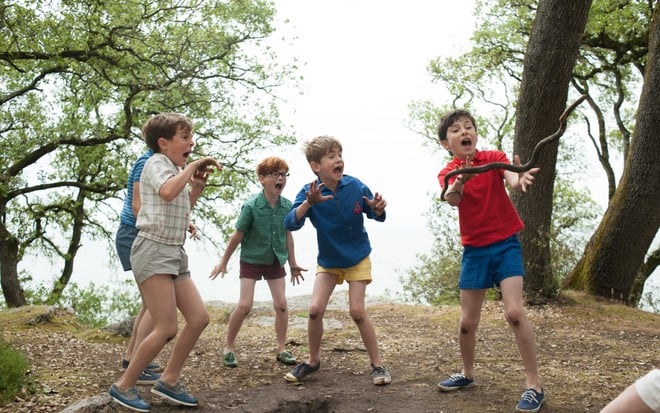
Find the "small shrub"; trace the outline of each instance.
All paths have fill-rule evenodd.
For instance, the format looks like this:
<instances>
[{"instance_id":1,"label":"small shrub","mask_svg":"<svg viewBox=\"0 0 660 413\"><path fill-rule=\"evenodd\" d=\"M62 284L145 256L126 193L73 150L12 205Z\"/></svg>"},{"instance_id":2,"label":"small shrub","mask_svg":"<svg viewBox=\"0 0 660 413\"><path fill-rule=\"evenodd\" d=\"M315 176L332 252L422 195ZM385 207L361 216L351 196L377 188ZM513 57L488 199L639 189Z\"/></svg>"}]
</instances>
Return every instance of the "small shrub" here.
<instances>
[{"instance_id":1,"label":"small shrub","mask_svg":"<svg viewBox=\"0 0 660 413\"><path fill-rule=\"evenodd\" d=\"M0 405L4 405L13 400L18 392L24 387L27 382L27 378L26 374L28 370L29 365L22 353L12 347L4 339L0 338Z\"/></svg>"},{"instance_id":2,"label":"small shrub","mask_svg":"<svg viewBox=\"0 0 660 413\"><path fill-rule=\"evenodd\" d=\"M128 317L137 315L141 307L142 303L138 290L133 281L126 281L122 285L111 287L104 285L98 286L92 283L83 288L79 287L76 283L69 283L60 296L54 299L50 295L50 290L42 284L26 294L33 305L49 304L64 308L68 307L73 308L80 323L89 327L96 328L104 326L112 322L116 322Z\"/></svg>"}]
</instances>

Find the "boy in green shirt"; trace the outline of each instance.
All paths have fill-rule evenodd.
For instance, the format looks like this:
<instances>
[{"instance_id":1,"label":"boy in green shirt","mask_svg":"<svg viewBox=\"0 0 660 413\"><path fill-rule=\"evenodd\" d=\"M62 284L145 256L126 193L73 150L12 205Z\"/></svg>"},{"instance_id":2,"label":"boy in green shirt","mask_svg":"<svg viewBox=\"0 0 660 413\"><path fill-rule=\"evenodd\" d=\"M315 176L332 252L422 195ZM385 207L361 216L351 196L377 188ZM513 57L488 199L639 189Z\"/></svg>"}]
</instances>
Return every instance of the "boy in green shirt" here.
<instances>
[{"instance_id":1,"label":"boy in green shirt","mask_svg":"<svg viewBox=\"0 0 660 413\"><path fill-rule=\"evenodd\" d=\"M288 306L285 293L285 261L289 262L292 284L296 285L302 277L302 271L307 271L297 265L294 252L294 243L292 235L284 226L284 218L291 208L292 202L281 196L289 174L288 164L282 159L277 157L267 157L259 163L256 169L258 178L263 187L262 191L252 196L244 202L236 224L236 230L231 237L220 263L212 269L210 278L214 279L220 274L224 277L229 259L239 244L241 245L240 262L240 299L230 318L223 353L223 364L228 367L238 367L235 351L235 341L244 320L252 309L256 282L262 279L267 280L271 293L275 314L275 328L277 344L277 360L286 365L296 365L296 359L285 347L286 336L288 325Z\"/></svg>"}]
</instances>

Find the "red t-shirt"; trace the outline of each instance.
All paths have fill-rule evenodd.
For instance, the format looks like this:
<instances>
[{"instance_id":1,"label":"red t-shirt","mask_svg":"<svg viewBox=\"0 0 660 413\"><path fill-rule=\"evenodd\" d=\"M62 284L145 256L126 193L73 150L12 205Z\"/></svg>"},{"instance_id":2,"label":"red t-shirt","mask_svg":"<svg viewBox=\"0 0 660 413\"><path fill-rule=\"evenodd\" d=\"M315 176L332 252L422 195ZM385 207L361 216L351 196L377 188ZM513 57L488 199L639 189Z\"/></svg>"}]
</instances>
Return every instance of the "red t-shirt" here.
<instances>
[{"instance_id":1,"label":"red t-shirt","mask_svg":"<svg viewBox=\"0 0 660 413\"><path fill-rule=\"evenodd\" d=\"M458 205L459 222L462 244L466 246L486 246L505 239L519 232L524 226L505 189L504 180L504 169L495 169L471 178L464 186L463 195ZM502 151L477 151L471 165L475 167L495 162L510 162ZM452 171L461 167L462 160L455 158L437 175L442 189L445 175ZM457 176L450 178L450 186Z\"/></svg>"}]
</instances>

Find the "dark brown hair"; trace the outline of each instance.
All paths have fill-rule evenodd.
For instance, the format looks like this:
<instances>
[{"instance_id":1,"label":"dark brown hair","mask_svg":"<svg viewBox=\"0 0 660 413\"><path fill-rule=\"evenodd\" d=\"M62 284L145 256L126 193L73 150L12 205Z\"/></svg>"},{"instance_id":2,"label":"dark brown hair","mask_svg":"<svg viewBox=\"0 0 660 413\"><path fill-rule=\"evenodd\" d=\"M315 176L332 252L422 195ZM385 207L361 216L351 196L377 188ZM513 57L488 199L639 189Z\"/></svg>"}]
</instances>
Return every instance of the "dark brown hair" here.
<instances>
[{"instance_id":1,"label":"dark brown hair","mask_svg":"<svg viewBox=\"0 0 660 413\"><path fill-rule=\"evenodd\" d=\"M440 122L438 128L438 137L440 141L447 140L447 131L450 126L455 122L461 118L467 118L472 124L474 127L476 133L477 129L477 126L474 118L469 111L462 109L459 109L452 111L445 114L440 118Z\"/></svg>"},{"instance_id":2,"label":"dark brown hair","mask_svg":"<svg viewBox=\"0 0 660 413\"><path fill-rule=\"evenodd\" d=\"M155 153L159 153L160 149L158 143L159 138L171 140L180 128L190 133L193 129L192 120L186 116L178 113L170 112L153 115L142 127L142 133L147 146L152 149Z\"/></svg>"}]
</instances>

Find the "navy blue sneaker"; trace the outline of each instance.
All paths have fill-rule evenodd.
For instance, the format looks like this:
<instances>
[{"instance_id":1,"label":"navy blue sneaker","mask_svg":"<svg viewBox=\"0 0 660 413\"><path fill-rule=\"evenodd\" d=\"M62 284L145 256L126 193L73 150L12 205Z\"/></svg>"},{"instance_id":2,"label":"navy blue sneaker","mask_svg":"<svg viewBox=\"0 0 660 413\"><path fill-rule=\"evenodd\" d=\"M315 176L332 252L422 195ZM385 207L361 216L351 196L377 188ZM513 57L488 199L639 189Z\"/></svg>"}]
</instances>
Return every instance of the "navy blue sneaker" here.
<instances>
[{"instance_id":1,"label":"navy blue sneaker","mask_svg":"<svg viewBox=\"0 0 660 413\"><path fill-rule=\"evenodd\" d=\"M535 413L539 411L544 401L544 393L542 392L540 393L531 388L524 391L519 402L516 407L516 412L528 412Z\"/></svg>"},{"instance_id":2,"label":"navy blue sneaker","mask_svg":"<svg viewBox=\"0 0 660 413\"><path fill-rule=\"evenodd\" d=\"M297 382L299 381L308 375L319 370L320 366L320 363L313 367L306 363L303 362L298 365L290 372L285 375L285 380L292 382Z\"/></svg>"},{"instance_id":3,"label":"navy blue sneaker","mask_svg":"<svg viewBox=\"0 0 660 413\"><path fill-rule=\"evenodd\" d=\"M146 369L156 373L162 372L164 369L161 365L155 362L150 362L152 363L149 363ZM130 362L126 359L122 359L121 366L124 370L127 368Z\"/></svg>"},{"instance_id":4,"label":"navy blue sneaker","mask_svg":"<svg viewBox=\"0 0 660 413\"><path fill-rule=\"evenodd\" d=\"M150 405L141 398L136 388L132 387L125 391L121 391L116 385L117 384L112 384L108 392L112 400L125 407L139 412L150 412Z\"/></svg>"},{"instance_id":5,"label":"navy blue sneaker","mask_svg":"<svg viewBox=\"0 0 660 413\"><path fill-rule=\"evenodd\" d=\"M438 383L437 386L441 391L452 391L457 390L461 388L467 388L471 387L475 385L474 380L466 378L463 374L454 374L447 379Z\"/></svg>"},{"instance_id":6,"label":"navy blue sneaker","mask_svg":"<svg viewBox=\"0 0 660 413\"><path fill-rule=\"evenodd\" d=\"M175 403L182 405L195 407L199 404L197 399L188 393L185 388L181 383L177 383L174 387L160 380L158 380L151 390L151 392L167 399Z\"/></svg>"},{"instance_id":7,"label":"navy blue sneaker","mask_svg":"<svg viewBox=\"0 0 660 413\"><path fill-rule=\"evenodd\" d=\"M159 374L148 369L143 371L140 375L137 380L137 384L144 385L152 385L156 383L160 378Z\"/></svg>"}]
</instances>

